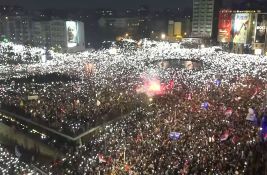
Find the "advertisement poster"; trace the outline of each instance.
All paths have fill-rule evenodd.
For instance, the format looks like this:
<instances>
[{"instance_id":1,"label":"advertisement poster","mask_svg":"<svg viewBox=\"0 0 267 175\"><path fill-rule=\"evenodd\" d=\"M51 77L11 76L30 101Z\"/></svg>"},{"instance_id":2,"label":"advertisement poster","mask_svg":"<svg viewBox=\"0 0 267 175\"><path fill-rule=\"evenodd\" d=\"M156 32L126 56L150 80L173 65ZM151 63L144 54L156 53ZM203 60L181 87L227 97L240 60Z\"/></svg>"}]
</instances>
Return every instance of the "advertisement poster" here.
<instances>
[{"instance_id":1,"label":"advertisement poster","mask_svg":"<svg viewBox=\"0 0 267 175\"><path fill-rule=\"evenodd\" d=\"M267 14L258 14L257 21L256 32L255 39L255 43L265 43L266 38L266 34L267 20Z\"/></svg>"},{"instance_id":2,"label":"advertisement poster","mask_svg":"<svg viewBox=\"0 0 267 175\"><path fill-rule=\"evenodd\" d=\"M73 21L67 21L66 23L67 33L67 37L68 47L73 47L77 46L78 42L78 38L77 40L78 35L77 22Z\"/></svg>"},{"instance_id":3,"label":"advertisement poster","mask_svg":"<svg viewBox=\"0 0 267 175\"><path fill-rule=\"evenodd\" d=\"M218 42L230 42L231 40L232 21L232 12L230 11L222 11L219 13L219 17L218 32Z\"/></svg>"},{"instance_id":4,"label":"advertisement poster","mask_svg":"<svg viewBox=\"0 0 267 175\"><path fill-rule=\"evenodd\" d=\"M236 43L245 44L247 41L248 30L249 24L250 14L248 13L237 13L234 18L233 33L233 42Z\"/></svg>"}]
</instances>

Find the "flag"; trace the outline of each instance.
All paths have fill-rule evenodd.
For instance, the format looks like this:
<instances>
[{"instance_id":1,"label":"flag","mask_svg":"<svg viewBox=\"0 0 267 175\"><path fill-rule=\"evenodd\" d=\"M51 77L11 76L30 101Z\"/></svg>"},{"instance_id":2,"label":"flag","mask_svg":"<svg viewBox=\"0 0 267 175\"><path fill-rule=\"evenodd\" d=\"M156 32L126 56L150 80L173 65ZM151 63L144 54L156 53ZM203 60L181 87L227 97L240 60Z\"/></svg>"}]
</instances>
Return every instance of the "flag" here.
<instances>
[{"instance_id":1,"label":"flag","mask_svg":"<svg viewBox=\"0 0 267 175\"><path fill-rule=\"evenodd\" d=\"M266 143L267 139L267 133L265 133L263 137L263 139Z\"/></svg>"},{"instance_id":2,"label":"flag","mask_svg":"<svg viewBox=\"0 0 267 175\"><path fill-rule=\"evenodd\" d=\"M189 162L187 159L184 164L183 168L181 172L181 175L187 175L189 170Z\"/></svg>"},{"instance_id":3,"label":"flag","mask_svg":"<svg viewBox=\"0 0 267 175\"><path fill-rule=\"evenodd\" d=\"M237 144L238 140L239 140L237 136L233 136L231 140L231 141L233 144Z\"/></svg>"},{"instance_id":4,"label":"flag","mask_svg":"<svg viewBox=\"0 0 267 175\"><path fill-rule=\"evenodd\" d=\"M187 96L188 101L189 100L192 100L192 94L190 92Z\"/></svg>"},{"instance_id":5,"label":"flag","mask_svg":"<svg viewBox=\"0 0 267 175\"><path fill-rule=\"evenodd\" d=\"M227 130L221 135L220 140L221 141L226 141L229 137L230 133L229 130Z\"/></svg>"},{"instance_id":6,"label":"flag","mask_svg":"<svg viewBox=\"0 0 267 175\"><path fill-rule=\"evenodd\" d=\"M227 116L231 116L233 112L232 108L227 108L229 109L226 109L224 114Z\"/></svg>"},{"instance_id":7,"label":"flag","mask_svg":"<svg viewBox=\"0 0 267 175\"><path fill-rule=\"evenodd\" d=\"M110 156L106 158L106 161L108 165L112 165L113 161L112 157Z\"/></svg>"},{"instance_id":8,"label":"flag","mask_svg":"<svg viewBox=\"0 0 267 175\"><path fill-rule=\"evenodd\" d=\"M66 113L66 111L63 106L61 109L60 107L60 112L62 113Z\"/></svg>"},{"instance_id":9,"label":"flag","mask_svg":"<svg viewBox=\"0 0 267 175\"><path fill-rule=\"evenodd\" d=\"M267 117L265 114L262 118L261 125L261 134L265 142L267 139Z\"/></svg>"},{"instance_id":10,"label":"flag","mask_svg":"<svg viewBox=\"0 0 267 175\"><path fill-rule=\"evenodd\" d=\"M209 103L207 102L205 102L201 104L201 106L202 108L207 110L209 106Z\"/></svg>"},{"instance_id":11,"label":"flag","mask_svg":"<svg viewBox=\"0 0 267 175\"><path fill-rule=\"evenodd\" d=\"M171 140L179 140L179 139L181 135L181 133L177 132L170 132L169 137Z\"/></svg>"},{"instance_id":12,"label":"flag","mask_svg":"<svg viewBox=\"0 0 267 175\"><path fill-rule=\"evenodd\" d=\"M127 173L128 172L130 171L130 166L127 164L125 164L124 169Z\"/></svg>"},{"instance_id":13,"label":"flag","mask_svg":"<svg viewBox=\"0 0 267 175\"><path fill-rule=\"evenodd\" d=\"M99 163L106 163L107 162L103 155L102 154L98 154Z\"/></svg>"},{"instance_id":14,"label":"flag","mask_svg":"<svg viewBox=\"0 0 267 175\"><path fill-rule=\"evenodd\" d=\"M136 138L136 142L141 142L143 139L142 133L140 134L138 134Z\"/></svg>"},{"instance_id":15,"label":"flag","mask_svg":"<svg viewBox=\"0 0 267 175\"><path fill-rule=\"evenodd\" d=\"M221 84L221 80L219 79L218 78L215 82L216 87L217 86L220 86Z\"/></svg>"},{"instance_id":16,"label":"flag","mask_svg":"<svg viewBox=\"0 0 267 175\"><path fill-rule=\"evenodd\" d=\"M257 120L256 115L253 109L251 108L248 109L248 113L246 119L247 120L252 122L256 122Z\"/></svg>"},{"instance_id":17,"label":"flag","mask_svg":"<svg viewBox=\"0 0 267 175\"><path fill-rule=\"evenodd\" d=\"M256 87L255 91L251 98L252 99L254 99L257 94L258 94L259 90L259 89L260 88Z\"/></svg>"},{"instance_id":18,"label":"flag","mask_svg":"<svg viewBox=\"0 0 267 175\"><path fill-rule=\"evenodd\" d=\"M169 90L172 90L174 87L174 80L170 80L169 85Z\"/></svg>"}]
</instances>

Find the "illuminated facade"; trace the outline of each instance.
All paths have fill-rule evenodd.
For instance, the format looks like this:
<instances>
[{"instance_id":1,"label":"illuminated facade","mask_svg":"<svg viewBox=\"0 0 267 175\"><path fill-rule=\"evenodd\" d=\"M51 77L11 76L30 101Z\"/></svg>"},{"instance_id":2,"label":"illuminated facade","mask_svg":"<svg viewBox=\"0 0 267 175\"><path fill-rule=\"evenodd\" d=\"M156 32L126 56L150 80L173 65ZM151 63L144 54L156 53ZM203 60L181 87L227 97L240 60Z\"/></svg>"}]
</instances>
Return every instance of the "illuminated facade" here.
<instances>
[{"instance_id":1,"label":"illuminated facade","mask_svg":"<svg viewBox=\"0 0 267 175\"><path fill-rule=\"evenodd\" d=\"M231 38L232 24L232 10L227 10L227 9L225 10L221 10L219 13L219 17L218 30L218 34L217 38L218 42L224 43L228 43L231 42Z\"/></svg>"},{"instance_id":2,"label":"illuminated facade","mask_svg":"<svg viewBox=\"0 0 267 175\"><path fill-rule=\"evenodd\" d=\"M65 52L76 52L85 50L84 29L84 25L82 22L76 21L54 20L50 20L52 21L43 21L33 22L33 27L32 31L33 35L33 39L34 45L39 46L44 46L49 48L53 48L58 51Z\"/></svg>"},{"instance_id":3,"label":"illuminated facade","mask_svg":"<svg viewBox=\"0 0 267 175\"><path fill-rule=\"evenodd\" d=\"M256 25L255 29L254 46L253 44L254 49L254 53L260 55L267 55L266 53L267 51L267 13L258 13L256 17Z\"/></svg>"},{"instance_id":4,"label":"illuminated facade","mask_svg":"<svg viewBox=\"0 0 267 175\"><path fill-rule=\"evenodd\" d=\"M178 40L182 38L182 22L169 21L168 24L168 36L170 40Z\"/></svg>"},{"instance_id":5,"label":"illuminated facade","mask_svg":"<svg viewBox=\"0 0 267 175\"><path fill-rule=\"evenodd\" d=\"M229 45L229 51L236 53L252 53L260 55L265 55L267 50L266 47L267 42L266 37L267 30L266 32L267 26L267 14L254 11L241 11L221 10L219 14L218 37L218 42Z\"/></svg>"}]
</instances>

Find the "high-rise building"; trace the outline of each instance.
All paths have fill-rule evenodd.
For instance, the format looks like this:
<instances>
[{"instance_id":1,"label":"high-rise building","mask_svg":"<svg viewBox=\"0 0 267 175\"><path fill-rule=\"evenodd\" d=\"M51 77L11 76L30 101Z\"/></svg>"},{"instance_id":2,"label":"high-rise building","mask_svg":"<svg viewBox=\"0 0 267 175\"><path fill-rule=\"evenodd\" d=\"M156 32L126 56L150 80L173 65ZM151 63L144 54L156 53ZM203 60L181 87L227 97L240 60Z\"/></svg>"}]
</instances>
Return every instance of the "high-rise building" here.
<instances>
[{"instance_id":1,"label":"high-rise building","mask_svg":"<svg viewBox=\"0 0 267 175\"><path fill-rule=\"evenodd\" d=\"M34 46L42 47L43 46L47 46L48 37L47 36L48 26L48 22L42 21L34 21L32 24L32 42Z\"/></svg>"},{"instance_id":2,"label":"high-rise building","mask_svg":"<svg viewBox=\"0 0 267 175\"><path fill-rule=\"evenodd\" d=\"M193 13L192 32L192 37L209 38L216 38L218 19L218 14L220 6L222 1L220 0L193 0Z\"/></svg>"},{"instance_id":3,"label":"high-rise building","mask_svg":"<svg viewBox=\"0 0 267 175\"><path fill-rule=\"evenodd\" d=\"M4 36L10 41L18 43L22 43L24 44L30 42L31 38L31 27L32 21L30 17L26 16L1 16L0 19L0 35L3 36Z\"/></svg>"},{"instance_id":4,"label":"high-rise building","mask_svg":"<svg viewBox=\"0 0 267 175\"><path fill-rule=\"evenodd\" d=\"M32 35L33 40L33 44L39 46L44 46L50 48L52 47L60 51L65 52L74 52L81 51L85 50L84 30L84 26L83 22L75 21L55 20L52 20L48 21L37 21L33 22Z\"/></svg>"}]
</instances>

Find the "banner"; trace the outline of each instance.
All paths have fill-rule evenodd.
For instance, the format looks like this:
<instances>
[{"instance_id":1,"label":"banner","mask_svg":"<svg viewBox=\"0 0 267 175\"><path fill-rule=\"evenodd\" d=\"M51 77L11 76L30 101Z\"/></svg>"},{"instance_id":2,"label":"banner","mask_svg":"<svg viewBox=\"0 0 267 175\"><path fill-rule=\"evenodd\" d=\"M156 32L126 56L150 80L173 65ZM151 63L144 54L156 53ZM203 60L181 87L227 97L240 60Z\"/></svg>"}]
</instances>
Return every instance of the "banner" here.
<instances>
[{"instance_id":1,"label":"banner","mask_svg":"<svg viewBox=\"0 0 267 175\"><path fill-rule=\"evenodd\" d=\"M177 132L170 132L169 137L171 140L179 140L180 138L181 133Z\"/></svg>"},{"instance_id":2,"label":"banner","mask_svg":"<svg viewBox=\"0 0 267 175\"><path fill-rule=\"evenodd\" d=\"M267 14L258 14L257 19L256 33L255 38L255 43L265 43L266 38L266 34L267 20Z\"/></svg>"},{"instance_id":3,"label":"banner","mask_svg":"<svg viewBox=\"0 0 267 175\"><path fill-rule=\"evenodd\" d=\"M250 15L249 13L238 13L234 15L233 35L233 43L235 43L246 44L247 42L248 31Z\"/></svg>"},{"instance_id":4,"label":"banner","mask_svg":"<svg viewBox=\"0 0 267 175\"><path fill-rule=\"evenodd\" d=\"M78 26L77 22L73 21L66 21L67 37L67 41L69 49L70 47L74 47L77 46L78 42Z\"/></svg>"},{"instance_id":5,"label":"banner","mask_svg":"<svg viewBox=\"0 0 267 175\"><path fill-rule=\"evenodd\" d=\"M218 42L230 42L231 40L232 21L232 11L220 11L219 15L218 32Z\"/></svg>"}]
</instances>

